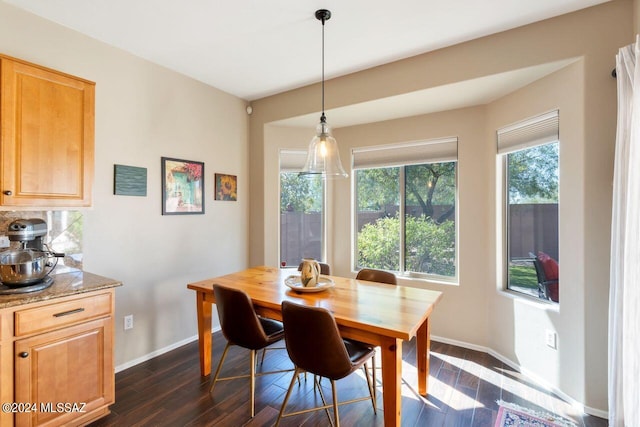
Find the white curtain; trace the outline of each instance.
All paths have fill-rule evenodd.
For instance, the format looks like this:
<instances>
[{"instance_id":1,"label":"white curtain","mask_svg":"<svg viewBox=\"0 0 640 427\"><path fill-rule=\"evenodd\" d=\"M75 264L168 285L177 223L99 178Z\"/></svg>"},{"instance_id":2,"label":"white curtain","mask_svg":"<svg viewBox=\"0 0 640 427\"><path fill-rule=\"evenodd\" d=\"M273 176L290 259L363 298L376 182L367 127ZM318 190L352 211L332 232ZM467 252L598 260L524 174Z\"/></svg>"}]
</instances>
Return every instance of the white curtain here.
<instances>
[{"instance_id":1,"label":"white curtain","mask_svg":"<svg viewBox=\"0 0 640 427\"><path fill-rule=\"evenodd\" d=\"M618 117L614 172L611 260L609 319L609 423L611 427L640 427L640 150L640 67L636 67L636 58L640 57L640 38L636 37L636 43L620 49L616 59L618 94Z\"/></svg>"}]
</instances>

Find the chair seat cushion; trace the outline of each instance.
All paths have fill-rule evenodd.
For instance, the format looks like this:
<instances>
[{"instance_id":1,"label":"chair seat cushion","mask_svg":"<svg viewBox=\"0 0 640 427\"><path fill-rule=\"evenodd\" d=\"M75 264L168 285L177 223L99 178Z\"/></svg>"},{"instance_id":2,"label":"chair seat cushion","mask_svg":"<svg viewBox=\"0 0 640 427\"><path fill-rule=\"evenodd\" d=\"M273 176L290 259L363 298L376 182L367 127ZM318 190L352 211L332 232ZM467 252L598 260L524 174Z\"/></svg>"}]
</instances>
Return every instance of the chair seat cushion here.
<instances>
[{"instance_id":1,"label":"chair seat cushion","mask_svg":"<svg viewBox=\"0 0 640 427\"><path fill-rule=\"evenodd\" d=\"M263 328L265 333L270 341L279 339L284 336L284 328L282 323L278 321L271 319L259 317L260 322Z\"/></svg>"},{"instance_id":2,"label":"chair seat cushion","mask_svg":"<svg viewBox=\"0 0 640 427\"><path fill-rule=\"evenodd\" d=\"M345 339L343 340L351 361L353 364L358 366L365 362L370 357L375 353L375 349L372 347L360 342L352 340Z\"/></svg>"}]
</instances>

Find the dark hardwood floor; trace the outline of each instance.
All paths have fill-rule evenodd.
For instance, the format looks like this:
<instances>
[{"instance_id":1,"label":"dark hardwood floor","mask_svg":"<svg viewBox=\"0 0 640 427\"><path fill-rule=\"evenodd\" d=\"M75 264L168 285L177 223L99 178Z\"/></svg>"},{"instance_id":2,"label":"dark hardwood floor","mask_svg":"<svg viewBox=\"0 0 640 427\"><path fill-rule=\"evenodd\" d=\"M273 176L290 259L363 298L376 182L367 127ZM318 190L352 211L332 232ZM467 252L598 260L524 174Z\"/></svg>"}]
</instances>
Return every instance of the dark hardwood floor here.
<instances>
[{"instance_id":1,"label":"dark hardwood floor","mask_svg":"<svg viewBox=\"0 0 640 427\"><path fill-rule=\"evenodd\" d=\"M256 416L250 420L248 379L218 382L212 397L209 393L209 377L200 377L197 341L116 374L116 403L111 406L111 415L92 423L92 427L113 426L273 426L292 375L287 373L262 376L256 380ZM543 413L551 413L572 421L578 426L592 427L607 426L606 420L576 412L571 406L488 354L433 341L431 347L429 390L428 397L418 396L415 378L415 342L411 341L403 346L402 426L493 426L499 407L497 402L501 400ZM340 407L341 426L383 426L381 387L378 387L378 414L374 414L370 400ZM313 379L309 374L307 381L303 380L294 388L288 409L298 410L319 403L319 397L313 390ZM344 400L367 395L366 384L362 371L338 382L338 399ZM248 351L237 347L231 347L222 375L235 375L248 372ZM281 426L325 426L329 423L323 410L312 413L284 419ZM282 369L292 366L284 350L267 351L262 370ZM217 366L226 342L220 333L215 333L213 341L213 368ZM323 385L330 400L330 383L325 380Z\"/></svg>"}]
</instances>

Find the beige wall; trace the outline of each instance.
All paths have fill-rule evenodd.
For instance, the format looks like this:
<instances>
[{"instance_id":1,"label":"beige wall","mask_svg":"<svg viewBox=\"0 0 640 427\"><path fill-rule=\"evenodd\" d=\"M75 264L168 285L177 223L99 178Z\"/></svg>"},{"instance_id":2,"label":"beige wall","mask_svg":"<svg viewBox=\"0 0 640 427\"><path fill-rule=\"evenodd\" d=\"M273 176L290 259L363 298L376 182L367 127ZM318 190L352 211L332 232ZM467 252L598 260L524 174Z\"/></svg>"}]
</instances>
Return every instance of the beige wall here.
<instances>
[{"instance_id":1,"label":"beige wall","mask_svg":"<svg viewBox=\"0 0 640 427\"><path fill-rule=\"evenodd\" d=\"M379 123L334 129L345 165L349 164L350 147L454 135L459 135L459 166L460 282L458 286L416 281L403 283L444 291L444 299L434 313L432 334L443 338L489 349L581 405L590 413L605 415L607 408L607 324L610 205L616 113L616 82L610 75L618 48L633 41L633 3L628 0L617 0L599 6L328 81L326 87L328 109L562 60L576 60L569 67L487 105ZM560 214L561 302L559 308L514 297L501 290L501 251L495 147L496 128L556 108L561 110L561 203ZM255 101L250 126L252 196L250 264L277 263L277 164L272 163L278 147L305 146L314 131L310 126L302 140L300 130L271 129L272 122L315 112L318 84ZM350 180L332 182L329 235L343 236L328 244L328 258L337 274L351 274L352 184ZM558 332L558 350L550 350L543 342L546 328Z\"/></svg>"},{"instance_id":2,"label":"beige wall","mask_svg":"<svg viewBox=\"0 0 640 427\"><path fill-rule=\"evenodd\" d=\"M502 330L501 334L490 338L492 348L524 368L529 373L548 382L580 402L586 402L585 368L587 343L585 314L586 284L584 268L585 246L590 238L585 231L587 204L585 189L586 177L592 172L585 168L586 139L584 133L584 61L580 60L565 68L488 105L487 140L495 139L495 131L514 122L558 108L560 120L560 162L559 255L561 275L560 305L538 304L498 291L490 300L488 314L490 330ZM504 252L500 239L496 239L497 267L496 283L501 290ZM555 331L558 337L558 350L551 349L545 345L545 330ZM503 223L502 213L503 199L501 191L496 191L495 215L499 218L498 225ZM604 381L593 371L591 379L606 393L606 369ZM603 335L588 338L599 340L602 347L597 350L606 352L606 331ZM503 178L499 166L494 169L501 182ZM608 271L606 264L600 263L600 272ZM603 196L602 205L609 206L608 200ZM602 302L606 319L606 298ZM607 163L601 167L612 172Z\"/></svg>"},{"instance_id":3,"label":"beige wall","mask_svg":"<svg viewBox=\"0 0 640 427\"><path fill-rule=\"evenodd\" d=\"M95 181L92 208L84 211L84 268L88 271L121 280L125 285L116 291L116 365L123 366L194 337L196 333L195 295L186 289L186 283L247 267L248 215L248 120L242 100L12 7L0 1L0 52L85 78L96 82L96 114ZM161 216L160 159L161 155L205 162L205 215ZM133 165L147 168L147 197L113 196L113 164ZM214 171L238 175L239 197L238 202L217 202L213 201ZM122 316L134 314L134 329L124 332Z\"/></svg>"}]
</instances>

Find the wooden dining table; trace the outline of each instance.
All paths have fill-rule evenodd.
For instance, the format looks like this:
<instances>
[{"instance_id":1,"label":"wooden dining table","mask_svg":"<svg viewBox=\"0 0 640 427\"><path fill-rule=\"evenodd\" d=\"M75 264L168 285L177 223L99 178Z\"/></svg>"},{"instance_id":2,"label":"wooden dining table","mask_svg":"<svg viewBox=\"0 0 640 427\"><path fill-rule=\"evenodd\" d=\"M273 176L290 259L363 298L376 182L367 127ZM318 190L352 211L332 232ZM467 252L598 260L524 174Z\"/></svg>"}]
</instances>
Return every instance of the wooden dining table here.
<instances>
[{"instance_id":1,"label":"wooden dining table","mask_svg":"<svg viewBox=\"0 0 640 427\"><path fill-rule=\"evenodd\" d=\"M418 383L418 392L426 397L428 384L429 365L430 329L429 317L442 296L441 292L405 286L397 286L336 276L320 276L331 286L321 292L299 293L288 286L298 273L293 270L275 267L259 266L241 271L188 284L187 288L196 291L196 297L201 375L205 376L211 374L212 318L212 304L216 303L212 285L217 284L242 290L249 295L259 316L282 320L281 303L286 300L305 305L324 307L333 314L342 336L380 347L382 367L382 384L384 419L384 426L401 426L401 414L402 342L416 337L416 348Z\"/></svg>"}]
</instances>

